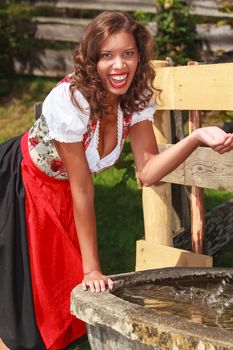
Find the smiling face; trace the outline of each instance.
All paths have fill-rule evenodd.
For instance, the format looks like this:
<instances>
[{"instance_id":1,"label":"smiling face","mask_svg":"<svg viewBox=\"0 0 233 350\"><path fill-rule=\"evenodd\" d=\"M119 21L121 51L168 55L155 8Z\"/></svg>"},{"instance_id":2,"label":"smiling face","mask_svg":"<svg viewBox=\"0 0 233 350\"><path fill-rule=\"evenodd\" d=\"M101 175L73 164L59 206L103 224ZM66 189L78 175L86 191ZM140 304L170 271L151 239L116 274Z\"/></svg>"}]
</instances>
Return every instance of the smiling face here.
<instances>
[{"instance_id":1,"label":"smiling face","mask_svg":"<svg viewBox=\"0 0 233 350\"><path fill-rule=\"evenodd\" d=\"M100 48L100 58L97 64L98 73L102 81L103 85L113 96L117 96L125 94L130 86L133 80L138 64L139 58L139 54L137 46L134 38L132 34L124 32L120 32L115 34L110 35L102 44Z\"/></svg>"}]
</instances>

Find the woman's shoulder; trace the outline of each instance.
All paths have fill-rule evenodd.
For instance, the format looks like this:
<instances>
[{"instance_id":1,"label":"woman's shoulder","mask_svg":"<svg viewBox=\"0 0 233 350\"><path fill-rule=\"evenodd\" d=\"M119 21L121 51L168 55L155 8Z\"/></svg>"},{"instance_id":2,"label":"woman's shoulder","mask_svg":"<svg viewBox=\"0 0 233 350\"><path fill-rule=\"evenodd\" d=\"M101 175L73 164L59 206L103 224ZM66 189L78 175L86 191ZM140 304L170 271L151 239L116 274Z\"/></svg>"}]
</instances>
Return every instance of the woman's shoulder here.
<instances>
[{"instance_id":1,"label":"woman's shoulder","mask_svg":"<svg viewBox=\"0 0 233 350\"><path fill-rule=\"evenodd\" d=\"M43 103L42 108L42 114L46 123L48 127L50 139L55 139L62 142L73 142L80 141L87 130L87 126L90 118L90 110L89 105L87 101L81 92L77 90L75 92L75 97L77 101L77 106L73 103L71 94L70 89L70 82L64 81L54 87L47 96Z\"/></svg>"},{"instance_id":2,"label":"woman's shoulder","mask_svg":"<svg viewBox=\"0 0 233 350\"><path fill-rule=\"evenodd\" d=\"M60 105L62 104L64 107L64 104L71 105L72 103L74 107L78 107L73 104L72 99L70 87L72 81L65 78L57 84L49 93L45 99L43 103L43 105L50 102L59 104ZM75 89L74 94L76 100L81 110L85 109L83 110L89 109L89 103L79 89Z\"/></svg>"},{"instance_id":3,"label":"woman's shoulder","mask_svg":"<svg viewBox=\"0 0 233 350\"><path fill-rule=\"evenodd\" d=\"M131 126L132 126L137 123L142 121L149 120L147 121L152 121L154 116L154 114L156 110L156 105L155 100L153 97L148 103L146 107L140 111L136 112L133 113L131 121Z\"/></svg>"}]
</instances>

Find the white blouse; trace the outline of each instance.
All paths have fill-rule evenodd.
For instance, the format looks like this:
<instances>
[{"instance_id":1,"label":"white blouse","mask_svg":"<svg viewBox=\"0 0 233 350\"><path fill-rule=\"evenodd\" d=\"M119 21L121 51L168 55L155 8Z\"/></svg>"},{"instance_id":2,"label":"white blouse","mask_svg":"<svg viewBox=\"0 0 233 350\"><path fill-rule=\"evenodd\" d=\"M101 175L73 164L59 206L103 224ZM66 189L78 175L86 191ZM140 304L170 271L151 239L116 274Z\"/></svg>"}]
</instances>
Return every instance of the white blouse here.
<instances>
[{"instance_id":1,"label":"white blouse","mask_svg":"<svg viewBox=\"0 0 233 350\"><path fill-rule=\"evenodd\" d=\"M62 82L51 91L43 102L41 117L37 120L29 132L28 142L30 155L35 164L45 173L58 179L67 179L68 177L63 165L54 145L53 140L70 143L83 141L87 142L87 147L85 147L85 151L89 167L92 173L98 172L114 164L118 159L122 150L125 136L124 130L125 124L123 113L120 107L118 107L117 128L117 144L111 153L101 159L98 152L99 129L100 125L98 120L92 133L90 118L90 108L88 103L84 96L78 91L75 92L75 96L81 108L81 110L72 103L69 88L70 82ZM155 102L151 101L146 109L140 112L134 113L130 119L129 127L139 122L146 120L152 121L155 110Z\"/></svg>"}]
</instances>

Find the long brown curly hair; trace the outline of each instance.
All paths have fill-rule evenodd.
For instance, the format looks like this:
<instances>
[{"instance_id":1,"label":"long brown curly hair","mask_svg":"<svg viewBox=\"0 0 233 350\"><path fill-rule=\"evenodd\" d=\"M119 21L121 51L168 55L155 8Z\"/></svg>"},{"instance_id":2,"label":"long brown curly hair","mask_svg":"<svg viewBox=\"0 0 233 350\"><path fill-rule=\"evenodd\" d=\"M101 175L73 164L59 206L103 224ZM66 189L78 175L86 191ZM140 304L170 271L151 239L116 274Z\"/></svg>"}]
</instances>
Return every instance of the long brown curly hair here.
<instances>
[{"instance_id":1,"label":"long brown curly hair","mask_svg":"<svg viewBox=\"0 0 233 350\"><path fill-rule=\"evenodd\" d=\"M97 16L87 27L81 42L78 48L74 50L74 57L75 69L70 87L72 100L75 105L79 107L79 104L75 97L75 90L78 89L84 96L90 105L91 119L99 119L104 115L109 114L111 107L109 104L109 98L108 91L103 87L101 79L97 71L97 64L100 58L100 48L105 39L110 35L122 32L131 33L134 37L139 53L140 60L133 80L129 88L125 94L120 96L120 105L123 111L124 115L126 115L143 110L148 104L153 94L153 82L155 75L154 70L150 61L153 53L153 38L149 31L141 24L132 19L128 14L117 11L106 11Z\"/></svg>"}]
</instances>

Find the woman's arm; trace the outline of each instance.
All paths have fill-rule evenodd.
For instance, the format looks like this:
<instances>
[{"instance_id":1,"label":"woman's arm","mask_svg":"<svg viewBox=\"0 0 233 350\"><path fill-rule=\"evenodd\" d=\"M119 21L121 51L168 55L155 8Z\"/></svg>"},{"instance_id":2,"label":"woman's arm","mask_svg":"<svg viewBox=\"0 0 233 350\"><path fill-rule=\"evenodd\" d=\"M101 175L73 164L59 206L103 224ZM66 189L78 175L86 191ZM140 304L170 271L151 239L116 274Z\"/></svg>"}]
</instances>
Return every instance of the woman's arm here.
<instances>
[{"instance_id":1,"label":"woman's arm","mask_svg":"<svg viewBox=\"0 0 233 350\"><path fill-rule=\"evenodd\" d=\"M196 130L185 138L172 146L172 147L159 154L157 145L151 122L147 121L143 121L132 126L130 132L130 138L132 149L135 159L137 175L144 186L150 186L158 182L166 175L174 170L178 166L201 144L206 144L216 151L222 154L222 153L227 152L233 149L233 134L226 134L224 131L217 127L211 127L201 128Z\"/></svg>"},{"instance_id":2,"label":"woman's arm","mask_svg":"<svg viewBox=\"0 0 233 350\"><path fill-rule=\"evenodd\" d=\"M110 289L112 287L112 281L101 273L97 244L96 223L94 203L94 187L91 174L87 162L82 142L72 143L63 143L55 141L55 144L61 158L68 174L70 183L73 203L74 218L79 241L83 265L84 276L83 285L84 290L85 289L90 286L91 291L104 291L106 283Z\"/></svg>"}]
</instances>

